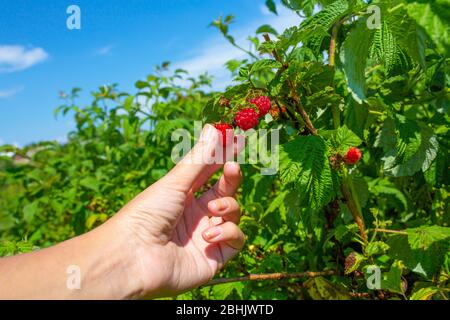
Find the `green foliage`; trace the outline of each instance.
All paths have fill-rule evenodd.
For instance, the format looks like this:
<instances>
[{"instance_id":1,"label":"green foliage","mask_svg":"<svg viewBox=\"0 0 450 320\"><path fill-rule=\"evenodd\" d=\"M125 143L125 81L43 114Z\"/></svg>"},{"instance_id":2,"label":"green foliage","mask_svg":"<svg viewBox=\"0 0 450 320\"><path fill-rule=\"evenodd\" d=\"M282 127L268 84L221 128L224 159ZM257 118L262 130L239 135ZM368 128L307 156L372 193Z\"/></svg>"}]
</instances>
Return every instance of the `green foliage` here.
<instances>
[{"instance_id":1,"label":"green foliage","mask_svg":"<svg viewBox=\"0 0 450 320\"><path fill-rule=\"evenodd\" d=\"M359 297L373 299L448 299L450 273L449 157L449 14L446 0L426 1L400 0L370 1L381 8L381 28L369 29L366 22L371 18L365 0L284 0L262 2L276 15L283 6L299 15L298 23L282 31L268 25L261 26L249 38L250 46L238 44L230 32L234 16L220 17L212 23L231 45L246 53L246 59L228 61L225 65L234 81L222 93L210 90L211 79L206 74L193 79L183 70L170 71L170 64L166 61L145 79L136 81L136 93L121 92L116 85L103 86L93 93L91 105L79 107L76 100L83 93L77 88L62 96L65 100L55 114L74 118L76 126L64 143L44 142L24 147L0 146L0 256L11 255L51 245L92 229L106 220L144 188L158 180L173 167L171 133L178 128L193 130L193 120L230 122L236 110L248 106L251 98L267 94L278 111L260 120L260 129L280 129L279 172L273 176L260 175L262 164L242 164L244 179L238 198L243 212L240 225L247 236L246 248L220 272L219 277L236 277L254 273L300 273L306 271L334 270L335 275L305 279L288 279L228 283L196 289L175 298L194 299L345 299ZM367 289L368 267L374 265L381 269L381 290ZM349 147L359 147L363 158L353 166L342 160ZM307 126L308 119L317 131L317 136ZM273 38L269 41L261 36L267 33ZM336 64L330 65L334 53Z\"/></svg>"},{"instance_id":2,"label":"green foliage","mask_svg":"<svg viewBox=\"0 0 450 320\"><path fill-rule=\"evenodd\" d=\"M297 193L304 204L309 205L314 209L320 208L330 201L333 188L333 182L331 170L328 159L327 152L326 143L321 137L311 136L299 137L283 145L280 154L280 176L283 182L287 184L293 184Z\"/></svg>"}]
</instances>

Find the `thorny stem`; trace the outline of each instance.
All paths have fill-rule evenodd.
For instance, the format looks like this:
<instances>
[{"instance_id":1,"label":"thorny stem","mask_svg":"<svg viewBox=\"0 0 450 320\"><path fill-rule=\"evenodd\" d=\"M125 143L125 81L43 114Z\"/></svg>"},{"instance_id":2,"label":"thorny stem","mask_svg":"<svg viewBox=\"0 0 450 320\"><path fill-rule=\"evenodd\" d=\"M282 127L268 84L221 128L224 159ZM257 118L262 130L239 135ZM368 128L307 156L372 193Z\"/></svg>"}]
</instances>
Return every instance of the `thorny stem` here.
<instances>
[{"instance_id":1,"label":"thorny stem","mask_svg":"<svg viewBox=\"0 0 450 320\"><path fill-rule=\"evenodd\" d=\"M407 235L407 232L405 231L400 230L396 230L380 228L375 228L374 231L384 233L389 233L396 234Z\"/></svg>"},{"instance_id":2,"label":"thorny stem","mask_svg":"<svg viewBox=\"0 0 450 320\"><path fill-rule=\"evenodd\" d=\"M256 274L250 274L246 276L228 278L224 278L214 279L205 284L204 286L210 286L219 284L236 282L249 281L274 280L288 279L297 278L303 278L307 277L311 278L321 276L327 276L336 274L336 272L332 270L326 271L319 271L317 272L309 271L298 273L278 273Z\"/></svg>"},{"instance_id":3,"label":"thorny stem","mask_svg":"<svg viewBox=\"0 0 450 320\"><path fill-rule=\"evenodd\" d=\"M344 176L343 181L341 186L341 190L346 202L346 204L354 220L358 227L360 235L365 245L368 243L367 234L365 229L365 225L360 206L357 200L354 196L355 192L351 179L348 175L347 169L344 167Z\"/></svg>"},{"instance_id":4,"label":"thorny stem","mask_svg":"<svg viewBox=\"0 0 450 320\"><path fill-rule=\"evenodd\" d=\"M288 78L287 81L291 94L291 96L295 103L294 105L296 109L296 110L301 116L306 126L312 135L317 135L317 131L313 125L308 115L304 109L302 105L301 100L297 93L295 86L292 81ZM276 61L280 62L282 65L283 70L288 68L287 64L284 64L281 58L276 50L272 50L272 54ZM265 40L265 41L270 42L271 40L269 35L268 34L264 34L263 36Z\"/></svg>"},{"instance_id":5,"label":"thorny stem","mask_svg":"<svg viewBox=\"0 0 450 320\"><path fill-rule=\"evenodd\" d=\"M347 170L344 168L344 177L343 182L341 188L342 193L346 201L346 204L353 217L353 218L357 225L362 239L365 245L368 240L366 235L365 225L360 206L357 200L354 196L355 192L352 182L348 176ZM335 63L336 41L338 30L340 25L344 22L346 18L344 18L333 25L332 32L329 49L329 66L334 67ZM335 129L340 128L340 110L336 106L332 106L332 111L333 121Z\"/></svg>"},{"instance_id":6,"label":"thorny stem","mask_svg":"<svg viewBox=\"0 0 450 320\"><path fill-rule=\"evenodd\" d=\"M339 26L339 23L335 23L332 28L332 32L329 49L329 65L333 67L335 64L335 56L336 42L337 34Z\"/></svg>"}]
</instances>

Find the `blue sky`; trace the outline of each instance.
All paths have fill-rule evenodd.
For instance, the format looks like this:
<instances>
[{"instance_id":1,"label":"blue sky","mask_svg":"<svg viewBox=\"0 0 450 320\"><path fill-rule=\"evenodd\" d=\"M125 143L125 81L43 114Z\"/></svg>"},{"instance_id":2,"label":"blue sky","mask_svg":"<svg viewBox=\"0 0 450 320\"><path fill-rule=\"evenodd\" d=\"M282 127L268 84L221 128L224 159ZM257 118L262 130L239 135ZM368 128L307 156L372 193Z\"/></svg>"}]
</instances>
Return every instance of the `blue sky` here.
<instances>
[{"instance_id":1,"label":"blue sky","mask_svg":"<svg viewBox=\"0 0 450 320\"><path fill-rule=\"evenodd\" d=\"M167 60L171 61L174 67L180 67L188 70L194 75L207 71L216 77L215 86L219 88L225 86L229 81L228 75L222 64L230 59L243 57L242 53L226 43L216 29L208 27L209 23L220 15L232 14L237 17L231 28L231 32L240 44L245 44L245 38L263 24L269 23L279 30L300 22L298 16L280 8L278 17L265 10L264 0L85 0L81 1L47 0L0 0L0 143L23 145L40 140L63 140L73 126L70 117L54 119L53 111L59 104L58 92L76 87L82 87L81 104L88 102L89 92L106 83L118 83L121 90L132 91L135 81L144 77L152 71L154 65ZM67 7L74 4L81 8L81 30L70 30L66 27Z\"/></svg>"}]
</instances>

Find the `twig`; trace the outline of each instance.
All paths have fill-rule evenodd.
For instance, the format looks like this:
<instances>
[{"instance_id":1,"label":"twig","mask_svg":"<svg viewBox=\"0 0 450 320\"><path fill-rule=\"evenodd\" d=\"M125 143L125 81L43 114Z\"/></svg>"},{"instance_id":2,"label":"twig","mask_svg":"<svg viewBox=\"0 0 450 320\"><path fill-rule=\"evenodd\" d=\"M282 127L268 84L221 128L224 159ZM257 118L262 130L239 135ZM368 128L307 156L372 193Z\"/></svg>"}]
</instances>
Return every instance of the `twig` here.
<instances>
[{"instance_id":1,"label":"twig","mask_svg":"<svg viewBox=\"0 0 450 320\"><path fill-rule=\"evenodd\" d=\"M380 228L377 228L373 229L377 232L388 233L396 234L407 235L407 232L405 231L399 230L395 230Z\"/></svg>"},{"instance_id":2,"label":"twig","mask_svg":"<svg viewBox=\"0 0 450 320\"><path fill-rule=\"evenodd\" d=\"M365 245L368 241L364 221L360 206L354 196L355 192L351 179L348 174L345 168L344 170L344 178L342 182L341 189L343 195L345 199L347 207L351 213L354 220L358 227L360 235Z\"/></svg>"},{"instance_id":3,"label":"twig","mask_svg":"<svg viewBox=\"0 0 450 320\"><path fill-rule=\"evenodd\" d=\"M249 281L275 280L310 277L311 278L321 276L327 276L332 275L337 273L333 270L328 270L326 271L320 271L316 272L312 271L308 271L299 273L278 273L256 274L250 274L246 276L228 278L224 278L214 279L205 284L204 286L210 286L220 284L236 282Z\"/></svg>"},{"instance_id":4,"label":"twig","mask_svg":"<svg viewBox=\"0 0 450 320\"><path fill-rule=\"evenodd\" d=\"M305 124L308 129L313 135L317 135L317 131L313 125L308 115L304 109L302 105L301 100L297 93L295 86L292 81L288 78L287 81L286 81L289 87L291 94L292 97L295 103L294 105L296 109L296 110L301 116ZM283 69L287 69L288 65L284 64L281 58L278 54L276 50L272 50L272 55L274 56L275 60L281 63ZM262 35L267 42L271 41L270 36L267 34Z\"/></svg>"},{"instance_id":5,"label":"twig","mask_svg":"<svg viewBox=\"0 0 450 320\"><path fill-rule=\"evenodd\" d=\"M340 23L338 22L339 23L335 23L332 28L332 33L330 41L329 50L329 64L330 66L334 66L335 64L335 60L336 42L337 34Z\"/></svg>"}]
</instances>

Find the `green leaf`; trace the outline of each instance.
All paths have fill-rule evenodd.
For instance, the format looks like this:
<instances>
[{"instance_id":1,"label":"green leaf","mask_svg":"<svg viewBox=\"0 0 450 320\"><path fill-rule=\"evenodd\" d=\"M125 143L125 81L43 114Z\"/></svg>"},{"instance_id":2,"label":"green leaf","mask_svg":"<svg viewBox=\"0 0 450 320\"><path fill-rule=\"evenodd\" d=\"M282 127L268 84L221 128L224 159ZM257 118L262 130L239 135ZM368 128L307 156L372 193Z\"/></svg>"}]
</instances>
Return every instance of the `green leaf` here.
<instances>
[{"instance_id":1,"label":"green leaf","mask_svg":"<svg viewBox=\"0 0 450 320\"><path fill-rule=\"evenodd\" d=\"M396 235L389 237L387 242L390 247L388 255L397 260L401 260L408 269L428 279L432 278L439 270L443 262L448 251L449 245L448 228L440 229L444 227L433 228L434 227L425 227L406 230L409 236L400 235Z\"/></svg>"},{"instance_id":2,"label":"green leaf","mask_svg":"<svg viewBox=\"0 0 450 320\"><path fill-rule=\"evenodd\" d=\"M437 139L432 130L428 127L420 127L415 121L407 119L403 116L397 115L395 123L397 132L397 140L396 147L387 152L383 159L384 163L384 169L387 174L394 177L409 176L420 170L424 172L428 169L435 158L436 158L439 147Z\"/></svg>"},{"instance_id":3,"label":"green leaf","mask_svg":"<svg viewBox=\"0 0 450 320\"><path fill-rule=\"evenodd\" d=\"M311 298L315 300L350 300L351 298L350 294L341 286L332 283L322 277L316 277L308 280L304 283L304 286Z\"/></svg>"},{"instance_id":4,"label":"green leaf","mask_svg":"<svg viewBox=\"0 0 450 320\"><path fill-rule=\"evenodd\" d=\"M12 216L0 214L0 231L4 231L9 229L13 227L15 224L15 220ZM1 253L0 255L1 257Z\"/></svg>"},{"instance_id":5,"label":"green leaf","mask_svg":"<svg viewBox=\"0 0 450 320\"><path fill-rule=\"evenodd\" d=\"M372 194L378 198L382 197L382 195L386 195L393 196L401 205L400 210L403 211L408 209L408 203L406 198L402 191L397 188L394 184L387 179L378 178L369 182L369 190Z\"/></svg>"},{"instance_id":6,"label":"green leaf","mask_svg":"<svg viewBox=\"0 0 450 320\"><path fill-rule=\"evenodd\" d=\"M381 130L377 136L376 140L375 141L374 146L382 148L385 153L389 153L395 151L396 147L397 139L397 137L395 129L395 123L393 119L388 118L384 122Z\"/></svg>"},{"instance_id":7,"label":"green leaf","mask_svg":"<svg viewBox=\"0 0 450 320\"><path fill-rule=\"evenodd\" d=\"M373 59L383 63L388 71L391 71L395 65L399 62L399 50L396 38L394 36L390 26L387 19L382 19L382 23L380 28L376 30L373 36L373 41L372 45L370 49L370 57Z\"/></svg>"},{"instance_id":8,"label":"green leaf","mask_svg":"<svg viewBox=\"0 0 450 320\"><path fill-rule=\"evenodd\" d=\"M337 0L326 6L316 14L303 21L300 26L303 36L303 42L305 46L310 48L317 53L319 52L324 39L328 34L329 29L340 19L346 15L349 11L349 4L347 0Z\"/></svg>"},{"instance_id":9,"label":"green leaf","mask_svg":"<svg viewBox=\"0 0 450 320\"><path fill-rule=\"evenodd\" d=\"M266 0L265 5L266 3L266 7L270 10L269 11L277 15L278 14L277 11L276 5L274 1L275 0Z\"/></svg>"},{"instance_id":10,"label":"green leaf","mask_svg":"<svg viewBox=\"0 0 450 320\"><path fill-rule=\"evenodd\" d=\"M250 73L254 74L253 73L267 69L277 69L281 67L281 63L277 61L270 59L262 59L264 60L259 60L257 61L251 66Z\"/></svg>"},{"instance_id":11,"label":"green leaf","mask_svg":"<svg viewBox=\"0 0 450 320\"><path fill-rule=\"evenodd\" d=\"M99 191L100 185L100 183L96 178L92 177L86 177L80 181L80 185L92 190L97 191Z\"/></svg>"},{"instance_id":12,"label":"green leaf","mask_svg":"<svg viewBox=\"0 0 450 320\"><path fill-rule=\"evenodd\" d=\"M139 82L138 80L135 84L135 87L139 89L143 89L147 87L150 87L149 83L144 81L139 80Z\"/></svg>"},{"instance_id":13,"label":"green leaf","mask_svg":"<svg viewBox=\"0 0 450 320\"><path fill-rule=\"evenodd\" d=\"M402 270L398 264L394 262L391 267L389 271L385 273L382 273L381 286L382 289L391 291L397 293L401 293L403 292L402 283Z\"/></svg>"},{"instance_id":14,"label":"green leaf","mask_svg":"<svg viewBox=\"0 0 450 320\"><path fill-rule=\"evenodd\" d=\"M345 76L346 76L348 88L352 94L353 98L360 104L366 99L366 83L365 70L367 63L367 59L372 38L372 32L367 28L366 19L362 18L356 24L344 41L340 55Z\"/></svg>"},{"instance_id":15,"label":"green leaf","mask_svg":"<svg viewBox=\"0 0 450 320\"><path fill-rule=\"evenodd\" d=\"M415 1L407 4L406 6L408 13L427 33L441 53L448 56L450 49L450 26L447 21L450 21L450 6L447 0L435 0L432 1L421 3Z\"/></svg>"},{"instance_id":16,"label":"green leaf","mask_svg":"<svg viewBox=\"0 0 450 320\"><path fill-rule=\"evenodd\" d=\"M344 125L344 126L340 127L334 131L334 133L332 136L331 142L333 146L337 151L341 152L345 152L347 151L349 147L355 147L359 146L362 142L362 141L357 135Z\"/></svg>"},{"instance_id":17,"label":"green leaf","mask_svg":"<svg viewBox=\"0 0 450 320\"><path fill-rule=\"evenodd\" d=\"M284 183L292 183L297 190L301 200L305 203L303 204L314 209L319 208L330 201L333 191L333 182L327 152L326 144L322 137L316 136L302 136L281 146L280 159L280 174L281 178Z\"/></svg>"},{"instance_id":18,"label":"green leaf","mask_svg":"<svg viewBox=\"0 0 450 320\"><path fill-rule=\"evenodd\" d=\"M412 293L411 297L410 295L410 300L430 300L435 293L439 292L439 288L435 287L425 287L427 288L422 288Z\"/></svg>"},{"instance_id":19,"label":"green leaf","mask_svg":"<svg viewBox=\"0 0 450 320\"><path fill-rule=\"evenodd\" d=\"M33 219L35 215L37 212L39 203L36 201L35 201L24 206L23 211L23 219L28 223L30 223Z\"/></svg>"},{"instance_id":20,"label":"green leaf","mask_svg":"<svg viewBox=\"0 0 450 320\"><path fill-rule=\"evenodd\" d=\"M278 33L274 28L269 25L266 24L261 26L256 30L257 35L258 34L265 33L272 34L276 36L278 35Z\"/></svg>"},{"instance_id":21,"label":"green leaf","mask_svg":"<svg viewBox=\"0 0 450 320\"><path fill-rule=\"evenodd\" d=\"M369 114L369 110L366 104L359 104L353 99L349 99L349 102L346 104L344 112L344 122L354 133L358 135L358 137L363 138L364 136L364 130L365 130Z\"/></svg>"},{"instance_id":22,"label":"green leaf","mask_svg":"<svg viewBox=\"0 0 450 320\"><path fill-rule=\"evenodd\" d=\"M408 241L412 249L421 249L426 250L436 242L449 243L450 237L450 227L430 226L422 226L417 228L411 228L406 230L408 235Z\"/></svg>"},{"instance_id":23,"label":"green leaf","mask_svg":"<svg viewBox=\"0 0 450 320\"><path fill-rule=\"evenodd\" d=\"M229 283L219 284L214 286L213 289L214 298L219 300L223 300L230 296L233 292L234 291L236 291L242 298L242 291L244 287L244 284L240 282L235 282L237 283Z\"/></svg>"},{"instance_id":24,"label":"green leaf","mask_svg":"<svg viewBox=\"0 0 450 320\"><path fill-rule=\"evenodd\" d=\"M366 254L369 256L384 254L389 249L389 245L384 242L380 241L373 241L375 242L370 242L367 246L365 250L366 250Z\"/></svg>"}]
</instances>

